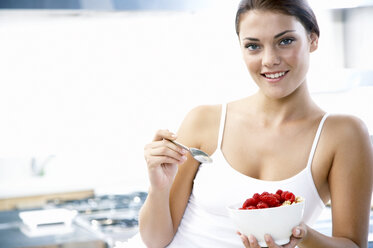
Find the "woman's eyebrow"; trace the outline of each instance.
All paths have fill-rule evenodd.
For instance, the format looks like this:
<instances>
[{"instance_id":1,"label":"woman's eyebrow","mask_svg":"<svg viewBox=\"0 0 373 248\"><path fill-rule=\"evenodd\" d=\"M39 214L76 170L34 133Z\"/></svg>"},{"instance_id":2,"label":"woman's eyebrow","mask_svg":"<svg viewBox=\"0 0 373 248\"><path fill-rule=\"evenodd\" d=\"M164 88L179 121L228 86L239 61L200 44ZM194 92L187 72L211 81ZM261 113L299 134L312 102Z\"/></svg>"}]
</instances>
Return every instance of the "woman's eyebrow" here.
<instances>
[{"instance_id":1,"label":"woman's eyebrow","mask_svg":"<svg viewBox=\"0 0 373 248\"><path fill-rule=\"evenodd\" d=\"M275 39L282 36L283 35L289 32L294 32L297 30L286 30L282 32L275 35L274 37ZM245 36L244 40L256 41L260 41L258 38L246 37Z\"/></svg>"},{"instance_id":2,"label":"woman's eyebrow","mask_svg":"<svg viewBox=\"0 0 373 248\"><path fill-rule=\"evenodd\" d=\"M286 30L274 36L274 38L277 38L289 32L294 32L297 30Z\"/></svg>"}]
</instances>

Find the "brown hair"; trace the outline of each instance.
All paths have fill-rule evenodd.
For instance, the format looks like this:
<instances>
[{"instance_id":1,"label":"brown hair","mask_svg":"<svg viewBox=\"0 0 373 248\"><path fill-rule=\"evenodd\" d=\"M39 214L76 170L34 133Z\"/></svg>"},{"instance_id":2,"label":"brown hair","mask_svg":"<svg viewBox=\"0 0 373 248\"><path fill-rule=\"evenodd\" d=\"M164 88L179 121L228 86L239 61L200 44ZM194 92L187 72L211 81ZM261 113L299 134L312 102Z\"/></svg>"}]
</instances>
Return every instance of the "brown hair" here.
<instances>
[{"instance_id":1,"label":"brown hair","mask_svg":"<svg viewBox=\"0 0 373 248\"><path fill-rule=\"evenodd\" d=\"M306 0L241 0L236 15L235 24L236 34L239 35L239 29L240 19L243 14L251 10L265 10L279 12L283 14L293 16L297 18L303 25L307 32L314 33L318 36L320 36L320 32L315 15Z\"/></svg>"}]
</instances>

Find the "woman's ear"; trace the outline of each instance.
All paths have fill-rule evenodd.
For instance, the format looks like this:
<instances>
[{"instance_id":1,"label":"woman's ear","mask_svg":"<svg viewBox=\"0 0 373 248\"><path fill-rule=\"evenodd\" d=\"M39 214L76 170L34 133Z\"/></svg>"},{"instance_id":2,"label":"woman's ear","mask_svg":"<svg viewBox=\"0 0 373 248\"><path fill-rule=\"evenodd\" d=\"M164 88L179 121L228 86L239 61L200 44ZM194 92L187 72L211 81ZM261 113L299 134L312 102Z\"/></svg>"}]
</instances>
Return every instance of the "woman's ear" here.
<instances>
[{"instance_id":1,"label":"woman's ear","mask_svg":"<svg viewBox=\"0 0 373 248\"><path fill-rule=\"evenodd\" d=\"M310 52L315 52L313 51L317 50L318 46L318 38L319 38L317 34L315 33L311 33L310 36Z\"/></svg>"}]
</instances>

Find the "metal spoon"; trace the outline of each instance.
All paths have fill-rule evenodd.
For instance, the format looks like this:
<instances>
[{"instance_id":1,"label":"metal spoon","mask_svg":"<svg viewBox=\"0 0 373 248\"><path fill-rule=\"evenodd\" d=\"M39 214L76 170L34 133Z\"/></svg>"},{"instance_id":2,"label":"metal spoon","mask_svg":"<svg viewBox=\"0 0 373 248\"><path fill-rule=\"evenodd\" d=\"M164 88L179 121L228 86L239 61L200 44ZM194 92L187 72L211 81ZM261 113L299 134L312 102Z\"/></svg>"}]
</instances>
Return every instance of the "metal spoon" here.
<instances>
[{"instance_id":1,"label":"metal spoon","mask_svg":"<svg viewBox=\"0 0 373 248\"><path fill-rule=\"evenodd\" d=\"M193 158L202 163L211 163L212 161L212 160L209 156L209 155L202 151L196 148L190 148L173 140L169 140L169 141L182 148L190 152Z\"/></svg>"}]
</instances>

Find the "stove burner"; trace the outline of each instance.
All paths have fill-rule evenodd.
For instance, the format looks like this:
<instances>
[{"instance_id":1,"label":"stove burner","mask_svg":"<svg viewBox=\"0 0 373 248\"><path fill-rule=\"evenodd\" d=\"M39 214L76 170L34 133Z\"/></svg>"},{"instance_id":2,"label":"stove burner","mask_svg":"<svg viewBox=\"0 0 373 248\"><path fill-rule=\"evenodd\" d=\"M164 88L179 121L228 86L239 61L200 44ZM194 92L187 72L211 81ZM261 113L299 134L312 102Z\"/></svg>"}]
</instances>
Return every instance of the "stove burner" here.
<instances>
[{"instance_id":1,"label":"stove burner","mask_svg":"<svg viewBox=\"0 0 373 248\"><path fill-rule=\"evenodd\" d=\"M121 195L105 195L97 196L76 200L63 200L59 199L51 200L47 202L47 208L64 208L72 210L77 210L81 214L90 214L98 212L114 210L127 209L140 209L146 198L147 193L143 192L135 192L131 194Z\"/></svg>"},{"instance_id":2,"label":"stove burner","mask_svg":"<svg viewBox=\"0 0 373 248\"><path fill-rule=\"evenodd\" d=\"M90 218L91 225L98 228L99 227L115 226L119 226L124 228L128 228L135 227L138 225L138 220L134 218L129 219L123 218L124 219L118 218L92 218L91 220Z\"/></svg>"}]
</instances>

